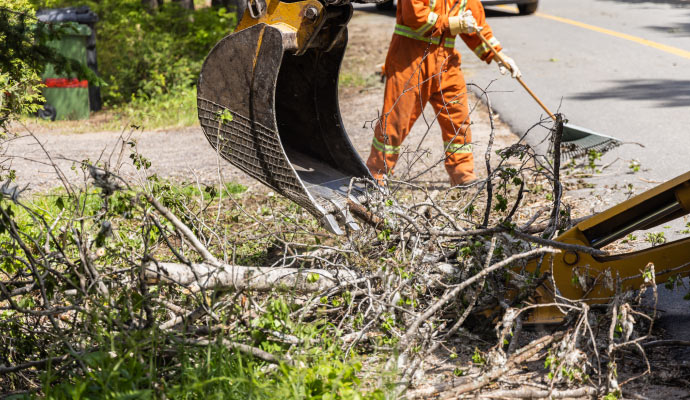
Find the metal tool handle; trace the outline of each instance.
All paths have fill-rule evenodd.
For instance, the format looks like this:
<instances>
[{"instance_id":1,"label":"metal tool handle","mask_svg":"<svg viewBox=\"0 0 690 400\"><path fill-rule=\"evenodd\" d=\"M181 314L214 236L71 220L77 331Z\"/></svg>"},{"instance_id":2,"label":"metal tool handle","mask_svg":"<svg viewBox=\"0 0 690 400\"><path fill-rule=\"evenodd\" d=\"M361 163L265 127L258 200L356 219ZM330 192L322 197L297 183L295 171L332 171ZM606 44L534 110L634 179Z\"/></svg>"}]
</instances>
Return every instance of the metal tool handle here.
<instances>
[{"instance_id":1,"label":"metal tool handle","mask_svg":"<svg viewBox=\"0 0 690 400\"><path fill-rule=\"evenodd\" d=\"M523 87L531 96L554 121L556 121L556 117L548 108L538 97L527 85L522 79L521 77L516 77L517 80ZM489 48L497 59L507 68L512 72L512 68L504 59L499 53L489 42L482 34L480 27L475 27L477 34L484 44L489 47Z\"/></svg>"}]
</instances>

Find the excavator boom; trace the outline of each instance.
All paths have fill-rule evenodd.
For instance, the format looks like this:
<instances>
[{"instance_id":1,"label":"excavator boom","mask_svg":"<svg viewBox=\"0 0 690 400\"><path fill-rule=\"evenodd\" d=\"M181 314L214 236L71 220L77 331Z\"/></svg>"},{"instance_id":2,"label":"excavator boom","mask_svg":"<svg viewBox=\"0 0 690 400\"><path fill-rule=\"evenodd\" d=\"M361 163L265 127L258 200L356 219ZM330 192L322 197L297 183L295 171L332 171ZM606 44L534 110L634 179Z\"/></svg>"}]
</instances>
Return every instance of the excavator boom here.
<instances>
[{"instance_id":1,"label":"excavator boom","mask_svg":"<svg viewBox=\"0 0 690 400\"><path fill-rule=\"evenodd\" d=\"M654 265L655 282L662 283L673 277L690 273L690 236L679 240L642 250L617 255L596 256L580 251L567 251L530 262L525 269L538 275L549 271L554 278L538 289L537 303L547 304L555 302L558 297L574 300L584 300L590 303L605 303L618 291L638 290L649 277L644 275L650 263ZM615 206L582 222L556 238L559 242L599 249L635 231L646 230L690 214L690 171L680 176ZM557 307L539 307L531 316L531 323L557 323L564 317Z\"/></svg>"}]
</instances>

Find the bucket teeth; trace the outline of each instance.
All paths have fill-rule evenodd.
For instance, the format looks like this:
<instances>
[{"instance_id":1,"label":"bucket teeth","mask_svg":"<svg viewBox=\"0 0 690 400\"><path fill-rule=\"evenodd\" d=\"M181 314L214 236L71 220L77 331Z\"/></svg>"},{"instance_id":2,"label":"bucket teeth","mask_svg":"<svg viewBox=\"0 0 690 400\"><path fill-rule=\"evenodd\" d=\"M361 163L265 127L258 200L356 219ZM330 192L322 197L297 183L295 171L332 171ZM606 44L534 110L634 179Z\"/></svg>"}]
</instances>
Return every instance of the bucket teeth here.
<instances>
[{"instance_id":1,"label":"bucket teeth","mask_svg":"<svg viewBox=\"0 0 690 400\"><path fill-rule=\"evenodd\" d=\"M337 221L333 214L325 214L321 219L322 226L330 232L337 235L344 235L345 233L340 226Z\"/></svg>"},{"instance_id":2,"label":"bucket teeth","mask_svg":"<svg viewBox=\"0 0 690 400\"><path fill-rule=\"evenodd\" d=\"M338 74L346 43L346 30L328 50L311 47L298 56L286 49L282 31L272 26L261 23L227 36L212 49L204 63L198 85L198 115L205 136L222 157L243 171L304 208L312 214L330 231L337 234L344 234L339 222L355 230L359 228L347 208L348 188L353 178L373 178L349 140L340 117L337 95ZM360 202L365 202L364 189L354 186L352 196Z\"/></svg>"},{"instance_id":3,"label":"bucket teeth","mask_svg":"<svg viewBox=\"0 0 690 400\"><path fill-rule=\"evenodd\" d=\"M339 199L331 199L331 202L334 206L338 212L338 216L340 221L349 227L352 231L359 231L361 228L354 219L348 208L347 203L345 198L341 198Z\"/></svg>"}]
</instances>

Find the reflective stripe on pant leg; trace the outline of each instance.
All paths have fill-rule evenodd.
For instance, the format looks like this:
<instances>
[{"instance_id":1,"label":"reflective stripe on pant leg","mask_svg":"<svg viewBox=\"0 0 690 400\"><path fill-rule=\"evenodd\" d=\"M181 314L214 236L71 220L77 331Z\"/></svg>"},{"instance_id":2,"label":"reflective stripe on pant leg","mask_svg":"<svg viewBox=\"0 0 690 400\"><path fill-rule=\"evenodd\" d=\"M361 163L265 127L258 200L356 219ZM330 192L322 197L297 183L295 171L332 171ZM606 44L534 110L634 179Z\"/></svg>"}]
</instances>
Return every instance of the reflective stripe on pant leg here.
<instances>
[{"instance_id":1,"label":"reflective stripe on pant leg","mask_svg":"<svg viewBox=\"0 0 690 400\"><path fill-rule=\"evenodd\" d=\"M438 121L442 131L445 148L445 167L453 182L464 182L477 178L474 174L474 162L472 152L470 122L466 87L463 75L457 64L448 66L438 82L438 87L433 88L436 92L430 97L430 101L438 116Z\"/></svg>"},{"instance_id":2,"label":"reflective stripe on pant leg","mask_svg":"<svg viewBox=\"0 0 690 400\"><path fill-rule=\"evenodd\" d=\"M473 153L473 148L471 143L461 143L445 142L444 140L444 151L447 153Z\"/></svg>"}]
</instances>

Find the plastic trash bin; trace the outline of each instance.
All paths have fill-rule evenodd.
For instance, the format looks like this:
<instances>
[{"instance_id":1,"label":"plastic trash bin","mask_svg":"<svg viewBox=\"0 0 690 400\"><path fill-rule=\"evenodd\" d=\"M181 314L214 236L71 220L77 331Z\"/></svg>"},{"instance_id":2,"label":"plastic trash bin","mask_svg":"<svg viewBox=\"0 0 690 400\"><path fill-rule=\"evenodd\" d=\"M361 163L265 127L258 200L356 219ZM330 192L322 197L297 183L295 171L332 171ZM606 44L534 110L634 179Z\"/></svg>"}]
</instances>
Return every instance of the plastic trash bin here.
<instances>
[{"instance_id":1,"label":"plastic trash bin","mask_svg":"<svg viewBox=\"0 0 690 400\"><path fill-rule=\"evenodd\" d=\"M64 33L60 38L51 44L61 54L85 64L97 74L95 25L99 18L86 6L76 7L53 9L45 9L37 11L37 19L42 22L60 25ZM45 84L44 95L47 101L46 106L39 114L44 118L57 119L79 119L88 118L89 110L96 111L101 109L100 87L91 85L86 81L56 74L53 66L48 65L43 75Z\"/></svg>"}]
</instances>

